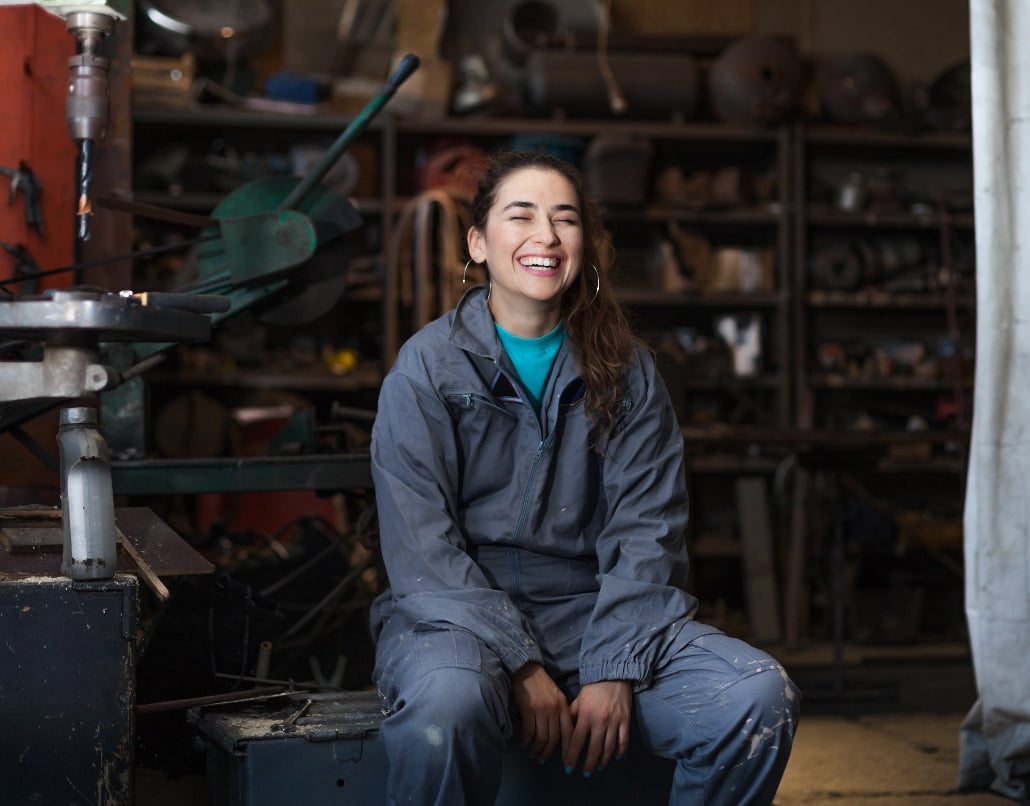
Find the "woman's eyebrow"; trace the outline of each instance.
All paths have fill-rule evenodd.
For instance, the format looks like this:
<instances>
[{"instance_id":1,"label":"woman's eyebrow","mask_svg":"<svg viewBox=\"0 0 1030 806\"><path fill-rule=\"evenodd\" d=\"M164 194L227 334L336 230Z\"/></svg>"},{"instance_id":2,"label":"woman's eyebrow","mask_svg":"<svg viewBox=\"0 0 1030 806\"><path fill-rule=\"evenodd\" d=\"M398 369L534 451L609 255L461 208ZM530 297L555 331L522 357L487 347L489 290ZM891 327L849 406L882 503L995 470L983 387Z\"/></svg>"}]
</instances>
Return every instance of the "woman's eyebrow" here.
<instances>
[{"instance_id":1,"label":"woman's eyebrow","mask_svg":"<svg viewBox=\"0 0 1030 806\"><path fill-rule=\"evenodd\" d=\"M534 203L527 201L513 201L502 207L502 212L512 208L517 208L536 209L537 205Z\"/></svg>"},{"instance_id":2,"label":"woman's eyebrow","mask_svg":"<svg viewBox=\"0 0 1030 806\"><path fill-rule=\"evenodd\" d=\"M512 201L503 207L501 213L512 208L537 209L537 204L527 201ZM559 204L553 206L551 209L556 212L565 212L570 211L578 214L579 210L575 205L569 204Z\"/></svg>"}]
</instances>

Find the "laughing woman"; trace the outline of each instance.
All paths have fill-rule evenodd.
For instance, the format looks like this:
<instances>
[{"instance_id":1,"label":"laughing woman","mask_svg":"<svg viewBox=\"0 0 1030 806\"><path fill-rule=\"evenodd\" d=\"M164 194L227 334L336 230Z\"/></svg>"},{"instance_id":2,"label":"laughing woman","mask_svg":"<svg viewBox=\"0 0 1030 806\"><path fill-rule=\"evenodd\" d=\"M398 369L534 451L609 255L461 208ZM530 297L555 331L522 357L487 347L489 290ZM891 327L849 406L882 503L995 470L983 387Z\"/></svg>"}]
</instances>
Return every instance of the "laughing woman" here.
<instances>
[{"instance_id":1,"label":"laughing woman","mask_svg":"<svg viewBox=\"0 0 1030 806\"><path fill-rule=\"evenodd\" d=\"M488 283L468 291L455 308L410 338L382 386L372 445L372 465L389 587L373 607L372 628L378 644L374 676L388 715L381 730L389 760L389 803L492 805L498 794L504 745L513 732L531 757L564 765L565 773L588 776L631 750L652 753L676 761L670 804L770 804L786 765L798 716L799 693L783 669L771 656L694 619L698 601L684 589L688 564L684 536L688 516L683 441L670 400L650 352L633 337L610 284L611 244L576 168L539 151L496 155L477 190L467 242L470 260L485 267Z\"/></svg>"}]
</instances>

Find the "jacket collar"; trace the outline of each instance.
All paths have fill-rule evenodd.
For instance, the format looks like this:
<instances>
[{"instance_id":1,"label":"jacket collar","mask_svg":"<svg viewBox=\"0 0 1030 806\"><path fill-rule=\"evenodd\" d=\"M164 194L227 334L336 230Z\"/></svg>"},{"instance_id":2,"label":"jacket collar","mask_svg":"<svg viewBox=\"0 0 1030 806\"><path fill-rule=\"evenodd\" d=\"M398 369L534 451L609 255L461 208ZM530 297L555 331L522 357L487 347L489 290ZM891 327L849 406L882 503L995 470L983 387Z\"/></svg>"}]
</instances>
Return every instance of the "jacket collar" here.
<instances>
[{"instance_id":1,"label":"jacket collar","mask_svg":"<svg viewBox=\"0 0 1030 806\"><path fill-rule=\"evenodd\" d=\"M490 360L510 373L513 369L496 333L494 321L487 302L488 290L486 286L477 286L468 290L459 301L455 308L449 334L450 343L463 350ZM571 382L579 380L566 337L555 360L554 374L558 390L564 390Z\"/></svg>"},{"instance_id":2,"label":"jacket collar","mask_svg":"<svg viewBox=\"0 0 1030 806\"><path fill-rule=\"evenodd\" d=\"M488 292L486 286L477 286L468 290L459 301L456 307L449 334L449 341L458 348L497 361L503 353L503 349L497 337L492 316L487 302Z\"/></svg>"}]
</instances>

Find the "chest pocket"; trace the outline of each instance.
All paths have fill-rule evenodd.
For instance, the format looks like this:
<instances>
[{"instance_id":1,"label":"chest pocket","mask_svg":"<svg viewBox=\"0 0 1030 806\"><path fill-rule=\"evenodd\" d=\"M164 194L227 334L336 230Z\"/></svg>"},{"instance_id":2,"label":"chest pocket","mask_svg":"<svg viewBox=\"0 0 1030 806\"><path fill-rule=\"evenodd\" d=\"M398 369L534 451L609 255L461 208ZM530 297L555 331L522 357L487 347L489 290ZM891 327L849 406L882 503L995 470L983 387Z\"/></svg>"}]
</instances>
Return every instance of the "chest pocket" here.
<instances>
[{"instance_id":1,"label":"chest pocket","mask_svg":"<svg viewBox=\"0 0 1030 806\"><path fill-rule=\"evenodd\" d=\"M522 402L505 403L480 392L449 392L445 394L445 399L452 418L457 423L462 423L473 417L486 417L499 416L513 421L517 419L517 414L509 410L508 406L520 406Z\"/></svg>"}]
</instances>

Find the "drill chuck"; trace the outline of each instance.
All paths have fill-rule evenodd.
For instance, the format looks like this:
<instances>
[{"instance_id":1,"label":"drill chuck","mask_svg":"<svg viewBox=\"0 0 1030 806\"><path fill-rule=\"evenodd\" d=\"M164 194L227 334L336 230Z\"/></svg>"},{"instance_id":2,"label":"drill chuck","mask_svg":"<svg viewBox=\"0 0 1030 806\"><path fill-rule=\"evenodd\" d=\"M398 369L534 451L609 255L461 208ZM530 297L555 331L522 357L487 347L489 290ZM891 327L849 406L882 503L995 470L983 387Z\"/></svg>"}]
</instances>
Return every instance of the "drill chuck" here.
<instances>
[{"instance_id":1,"label":"drill chuck","mask_svg":"<svg viewBox=\"0 0 1030 806\"><path fill-rule=\"evenodd\" d=\"M70 137L77 141L89 140L96 141L102 140L106 134L109 119L108 60L100 56L96 52L101 42L113 29L114 18L107 14L85 10L70 12L66 19L67 30L77 38L80 52L69 59L69 91L66 104L66 118Z\"/></svg>"},{"instance_id":2,"label":"drill chuck","mask_svg":"<svg viewBox=\"0 0 1030 806\"><path fill-rule=\"evenodd\" d=\"M69 88L66 104L66 117L69 136L76 141L86 140L101 141L106 135L109 120L108 59L89 53L81 53L69 59Z\"/></svg>"}]
</instances>

